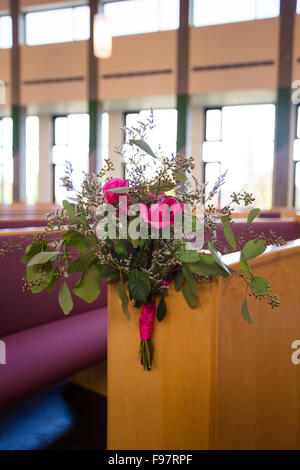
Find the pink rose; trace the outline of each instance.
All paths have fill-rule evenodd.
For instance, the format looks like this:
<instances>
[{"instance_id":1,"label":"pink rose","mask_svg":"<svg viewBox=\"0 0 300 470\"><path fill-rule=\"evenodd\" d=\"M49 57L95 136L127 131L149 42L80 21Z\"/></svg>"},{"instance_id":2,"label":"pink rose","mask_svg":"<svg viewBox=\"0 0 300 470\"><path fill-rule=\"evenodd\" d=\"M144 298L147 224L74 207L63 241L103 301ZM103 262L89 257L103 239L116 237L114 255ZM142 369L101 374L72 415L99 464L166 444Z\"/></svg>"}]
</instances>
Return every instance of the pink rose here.
<instances>
[{"instance_id":1,"label":"pink rose","mask_svg":"<svg viewBox=\"0 0 300 470\"><path fill-rule=\"evenodd\" d=\"M102 193L106 195L106 199L109 204L114 203L119 201L120 196L123 196L127 194L125 193L115 193L108 190L114 188L129 187L129 181L127 180L123 181L122 179L118 178L112 178L103 186Z\"/></svg>"},{"instance_id":2,"label":"pink rose","mask_svg":"<svg viewBox=\"0 0 300 470\"><path fill-rule=\"evenodd\" d=\"M182 212L184 208L184 204L179 203L175 198L171 197L167 198L160 202L152 205L149 209L145 204L141 203L139 204L142 218L147 223L156 228L162 228L174 224L174 219L178 214Z\"/></svg>"}]
</instances>

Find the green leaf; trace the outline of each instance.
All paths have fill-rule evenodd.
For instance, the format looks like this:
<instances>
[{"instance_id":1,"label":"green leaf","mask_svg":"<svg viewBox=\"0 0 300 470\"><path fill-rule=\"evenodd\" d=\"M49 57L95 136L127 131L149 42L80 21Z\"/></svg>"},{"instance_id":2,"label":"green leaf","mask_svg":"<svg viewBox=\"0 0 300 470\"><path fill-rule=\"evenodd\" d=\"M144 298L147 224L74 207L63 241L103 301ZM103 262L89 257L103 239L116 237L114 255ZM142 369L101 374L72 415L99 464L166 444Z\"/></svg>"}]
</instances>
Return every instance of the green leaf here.
<instances>
[{"instance_id":1,"label":"green leaf","mask_svg":"<svg viewBox=\"0 0 300 470\"><path fill-rule=\"evenodd\" d=\"M199 275L200 276L207 276L220 275L224 276L228 274L221 268L221 267L213 258L211 255L202 255L204 256L200 256L199 261L196 263L187 263L188 268L195 274Z\"/></svg>"},{"instance_id":2,"label":"green leaf","mask_svg":"<svg viewBox=\"0 0 300 470\"><path fill-rule=\"evenodd\" d=\"M76 246L78 251L79 252L83 252L87 249L88 245L87 240L83 239L81 235L76 232L72 231L67 231L69 232L64 233L61 238L65 246Z\"/></svg>"},{"instance_id":3,"label":"green leaf","mask_svg":"<svg viewBox=\"0 0 300 470\"><path fill-rule=\"evenodd\" d=\"M181 270L178 270L175 277L175 290L178 291L179 291L184 281L184 276Z\"/></svg>"},{"instance_id":4,"label":"green leaf","mask_svg":"<svg viewBox=\"0 0 300 470\"><path fill-rule=\"evenodd\" d=\"M195 308L197 304L197 299L190 286L187 282L183 287L182 289L184 297L186 301L191 308Z\"/></svg>"},{"instance_id":5,"label":"green leaf","mask_svg":"<svg viewBox=\"0 0 300 470\"><path fill-rule=\"evenodd\" d=\"M65 280L59 291L58 298L59 304L63 311L65 315L68 315L71 311L73 307L73 302L71 294L67 284Z\"/></svg>"},{"instance_id":6,"label":"green leaf","mask_svg":"<svg viewBox=\"0 0 300 470\"><path fill-rule=\"evenodd\" d=\"M254 276L250 283L252 290L253 290L260 295L264 295L267 294L270 284L268 280L262 277L256 276Z\"/></svg>"},{"instance_id":7,"label":"green leaf","mask_svg":"<svg viewBox=\"0 0 300 470\"><path fill-rule=\"evenodd\" d=\"M45 243L43 248L43 244L41 240L39 240L37 241L32 243L25 248L25 255L21 258L21 262L25 264L27 264L33 256L40 252L44 249L44 251L50 251L50 250Z\"/></svg>"},{"instance_id":8,"label":"green leaf","mask_svg":"<svg viewBox=\"0 0 300 470\"><path fill-rule=\"evenodd\" d=\"M266 249L267 248L267 244L265 240L261 239L257 240L251 240L246 243L243 248L241 252L246 260L250 260L258 256L263 253Z\"/></svg>"},{"instance_id":9,"label":"green leaf","mask_svg":"<svg viewBox=\"0 0 300 470\"><path fill-rule=\"evenodd\" d=\"M61 238L66 246L78 246L79 243L84 243L81 236L76 232L72 231L67 231L69 232L64 233Z\"/></svg>"},{"instance_id":10,"label":"green leaf","mask_svg":"<svg viewBox=\"0 0 300 470\"><path fill-rule=\"evenodd\" d=\"M149 192L153 194L157 194L159 195L163 193L163 192L167 192L170 191L176 187L176 184L172 183L169 183L161 181L154 184L149 187Z\"/></svg>"},{"instance_id":11,"label":"green leaf","mask_svg":"<svg viewBox=\"0 0 300 470\"><path fill-rule=\"evenodd\" d=\"M95 265L95 267L97 270L98 271L100 280L106 280L115 277L119 272L118 270L114 268L109 265Z\"/></svg>"},{"instance_id":12,"label":"green leaf","mask_svg":"<svg viewBox=\"0 0 300 470\"><path fill-rule=\"evenodd\" d=\"M199 260L199 254L196 252L198 251L191 251L193 250L181 253L178 254L177 257L181 262L187 263L191 262L191 263L200 261Z\"/></svg>"},{"instance_id":13,"label":"green leaf","mask_svg":"<svg viewBox=\"0 0 300 470\"><path fill-rule=\"evenodd\" d=\"M75 204L68 202L70 201L64 200L63 199L62 204L68 215L70 220L74 219L75 215Z\"/></svg>"},{"instance_id":14,"label":"green leaf","mask_svg":"<svg viewBox=\"0 0 300 470\"><path fill-rule=\"evenodd\" d=\"M157 315L158 321L160 321L161 322L164 318L166 314L167 310L165 302L165 296L166 294L162 292L160 298L160 300L157 307Z\"/></svg>"},{"instance_id":15,"label":"green leaf","mask_svg":"<svg viewBox=\"0 0 300 470\"><path fill-rule=\"evenodd\" d=\"M38 253L32 257L30 261L28 262L27 266L39 265L47 263L49 261L54 261L56 258L60 253L61 252L50 252L45 251Z\"/></svg>"},{"instance_id":16,"label":"green leaf","mask_svg":"<svg viewBox=\"0 0 300 470\"><path fill-rule=\"evenodd\" d=\"M128 282L129 293L131 298L143 303L147 302L147 298L150 292L151 288L150 282L147 275L143 272L138 270L133 270L130 275Z\"/></svg>"},{"instance_id":17,"label":"green leaf","mask_svg":"<svg viewBox=\"0 0 300 470\"><path fill-rule=\"evenodd\" d=\"M184 264L182 267L182 272L190 287L192 291L196 296L197 294L197 283L192 273L186 265Z\"/></svg>"},{"instance_id":18,"label":"green leaf","mask_svg":"<svg viewBox=\"0 0 300 470\"><path fill-rule=\"evenodd\" d=\"M240 258L240 264L243 271L249 274L250 277L253 277L252 271L251 270L242 252L241 251Z\"/></svg>"},{"instance_id":19,"label":"green leaf","mask_svg":"<svg viewBox=\"0 0 300 470\"><path fill-rule=\"evenodd\" d=\"M154 158L158 158L152 150L150 146L143 140L141 140L131 139L130 142L131 143L137 146L146 153L150 155Z\"/></svg>"},{"instance_id":20,"label":"green leaf","mask_svg":"<svg viewBox=\"0 0 300 470\"><path fill-rule=\"evenodd\" d=\"M231 248L236 249L236 243L234 234L230 223L225 223L223 228L223 232L225 237Z\"/></svg>"},{"instance_id":21,"label":"green leaf","mask_svg":"<svg viewBox=\"0 0 300 470\"><path fill-rule=\"evenodd\" d=\"M130 190L130 188L128 187L122 186L124 187L119 187L111 188L105 191L106 193L107 191L112 192L118 194L128 193Z\"/></svg>"},{"instance_id":22,"label":"green leaf","mask_svg":"<svg viewBox=\"0 0 300 470\"><path fill-rule=\"evenodd\" d=\"M118 270L118 272L108 279L106 279L106 284L113 284L119 281L120 281L120 273Z\"/></svg>"},{"instance_id":23,"label":"green leaf","mask_svg":"<svg viewBox=\"0 0 300 470\"><path fill-rule=\"evenodd\" d=\"M208 242L208 246L213 258L216 262L227 274L231 275L231 274L228 267L225 264L222 259L220 255L217 251L213 245L209 240Z\"/></svg>"},{"instance_id":24,"label":"green leaf","mask_svg":"<svg viewBox=\"0 0 300 470\"><path fill-rule=\"evenodd\" d=\"M50 293L52 292L56 284L60 277L60 276L56 275L59 274L59 270L60 269L56 268L52 276L51 282L47 285L46 290Z\"/></svg>"},{"instance_id":25,"label":"green leaf","mask_svg":"<svg viewBox=\"0 0 300 470\"><path fill-rule=\"evenodd\" d=\"M253 209L249 212L247 220L247 223L251 223L258 215L260 213L260 209L256 208L257 209Z\"/></svg>"},{"instance_id":26,"label":"green leaf","mask_svg":"<svg viewBox=\"0 0 300 470\"><path fill-rule=\"evenodd\" d=\"M68 272L71 274L79 272L85 272L92 260L95 259L95 255L93 253L89 252L83 252L79 257L72 261L69 265Z\"/></svg>"},{"instance_id":27,"label":"green leaf","mask_svg":"<svg viewBox=\"0 0 300 470\"><path fill-rule=\"evenodd\" d=\"M101 290L100 285L100 275L98 271L94 269L90 269L84 272L80 280L73 288L73 293L80 298L86 302L91 303L95 301L99 295Z\"/></svg>"},{"instance_id":28,"label":"green leaf","mask_svg":"<svg viewBox=\"0 0 300 470\"><path fill-rule=\"evenodd\" d=\"M81 240L77 243L76 247L77 245L77 249L79 253L81 253L85 251L86 251L87 248L85 242L82 240Z\"/></svg>"},{"instance_id":29,"label":"green leaf","mask_svg":"<svg viewBox=\"0 0 300 470\"><path fill-rule=\"evenodd\" d=\"M181 171L177 171L179 172L176 172L175 177L176 182L185 182L187 179L187 177L185 173Z\"/></svg>"},{"instance_id":30,"label":"green leaf","mask_svg":"<svg viewBox=\"0 0 300 470\"><path fill-rule=\"evenodd\" d=\"M124 280L121 280L118 285L117 288L117 294L121 300L122 304L122 309L128 321L130 318L129 312L128 310L128 306L129 300L125 289L125 285L123 281Z\"/></svg>"},{"instance_id":31,"label":"green leaf","mask_svg":"<svg viewBox=\"0 0 300 470\"><path fill-rule=\"evenodd\" d=\"M251 324L253 322L251 314L249 308L247 300L245 300L242 306L241 312L242 316L247 322Z\"/></svg>"},{"instance_id":32,"label":"green leaf","mask_svg":"<svg viewBox=\"0 0 300 470\"><path fill-rule=\"evenodd\" d=\"M49 262L43 265L37 265L27 266L26 273L26 279L28 282L33 281L39 281L37 285L30 288L31 292L38 293L44 290L50 283L52 279L53 273L52 264L53 263Z\"/></svg>"},{"instance_id":33,"label":"green leaf","mask_svg":"<svg viewBox=\"0 0 300 470\"><path fill-rule=\"evenodd\" d=\"M224 224L228 224L230 221L230 215L228 214L226 215L221 216L221 222Z\"/></svg>"},{"instance_id":34,"label":"green leaf","mask_svg":"<svg viewBox=\"0 0 300 470\"><path fill-rule=\"evenodd\" d=\"M62 203L65 210L67 211L70 221L79 224L83 224L81 225L87 226L87 223L85 218L83 215L79 216L76 216L75 213L76 212L75 209L76 208L75 204L73 204L66 200L63 200Z\"/></svg>"},{"instance_id":35,"label":"green leaf","mask_svg":"<svg viewBox=\"0 0 300 470\"><path fill-rule=\"evenodd\" d=\"M125 256L128 256L129 252L129 244L128 240L124 239L116 239L114 243L114 248L117 254Z\"/></svg>"}]
</instances>

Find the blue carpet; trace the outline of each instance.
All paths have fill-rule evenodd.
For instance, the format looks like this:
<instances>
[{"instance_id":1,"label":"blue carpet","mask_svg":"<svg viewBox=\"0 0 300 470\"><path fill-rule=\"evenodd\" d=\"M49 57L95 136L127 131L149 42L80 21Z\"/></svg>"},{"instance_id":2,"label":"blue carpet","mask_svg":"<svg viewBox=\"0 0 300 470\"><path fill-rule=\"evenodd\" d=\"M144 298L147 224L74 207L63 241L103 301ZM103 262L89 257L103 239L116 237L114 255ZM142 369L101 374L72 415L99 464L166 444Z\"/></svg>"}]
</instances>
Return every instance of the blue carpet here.
<instances>
[{"instance_id":1,"label":"blue carpet","mask_svg":"<svg viewBox=\"0 0 300 470\"><path fill-rule=\"evenodd\" d=\"M0 450L29 450L52 449L106 449L106 398L73 384L64 383L38 394L0 413Z\"/></svg>"}]
</instances>

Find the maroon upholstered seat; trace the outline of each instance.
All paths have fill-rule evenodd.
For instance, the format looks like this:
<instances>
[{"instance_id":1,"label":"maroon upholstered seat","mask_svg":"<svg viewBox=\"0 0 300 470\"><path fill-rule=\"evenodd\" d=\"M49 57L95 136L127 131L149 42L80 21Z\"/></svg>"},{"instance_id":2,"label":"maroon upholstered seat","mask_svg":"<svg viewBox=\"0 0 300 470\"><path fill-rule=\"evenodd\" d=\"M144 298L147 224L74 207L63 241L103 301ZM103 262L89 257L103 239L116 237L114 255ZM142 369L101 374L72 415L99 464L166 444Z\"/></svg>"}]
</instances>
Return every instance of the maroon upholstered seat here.
<instances>
[{"instance_id":1,"label":"maroon upholstered seat","mask_svg":"<svg viewBox=\"0 0 300 470\"><path fill-rule=\"evenodd\" d=\"M101 282L101 294L93 304L87 304L73 294L74 307L72 313L65 317L58 303L57 296L59 287L64 279L60 279L51 294L46 291L38 294L33 294L22 290L25 265L19 261L24 251L24 246L32 241L33 235L29 234L21 235L17 231L0 236L0 249L8 250L0 260L1 279L0 288L0 340L4 340L6 345L6 365L0 365L0 407L18 400L42 388L66 378L98 361L102 360L106 357L107 325L107 289L105 283ZM80 279L79 273L66 280L70 288ZM10 252L10 245L14 246Z\"/></svg>"},{"instance_id":2,"label":"maroon upholstered seat","mask_svg":"<svg viewBox=\"0 0 300 470\"><path fill-rule=\"evenodd\" d=\"M24 246L32 241L34 235L30 234L21 237L18 232L0 237L0 248L7 247L9 242L13 243L13 247L12 252L6 253L0 260L1 279L0 290L1 299L0 306L0 338L7 335L53 321L59 320L64 318L63 313L58 303L58 291L63 280L61 278L50 295L46 290L36 295L29 292L23 292L22 288L24 283L22 279L25 275L25 265L19 262L24 252ZM104 280L101 284L101 293L97 300L92 304L88 304L77 297L73 295L74 307L70 315L74 315L98 308L106 307L107 299L107 289ZM76 274L66 280L70 288L80 279L80 275ZM22 245L18 251L18 242Z\"/></svg>"},{"instance_id":3,"label":"maroon upholstered seat","mask_svg":"<svg viewBox=\"0 0 300 470\"><path fill-rule=\"evenodd\" d=\"M0 410L5 407L35 392L52 385L97 362L106 358L107 334L107 319L106 308L100 308L83 314L68 317L7 336L2 338L6 345L6 365L0 365Z\"/></svg>"}]
</instances>

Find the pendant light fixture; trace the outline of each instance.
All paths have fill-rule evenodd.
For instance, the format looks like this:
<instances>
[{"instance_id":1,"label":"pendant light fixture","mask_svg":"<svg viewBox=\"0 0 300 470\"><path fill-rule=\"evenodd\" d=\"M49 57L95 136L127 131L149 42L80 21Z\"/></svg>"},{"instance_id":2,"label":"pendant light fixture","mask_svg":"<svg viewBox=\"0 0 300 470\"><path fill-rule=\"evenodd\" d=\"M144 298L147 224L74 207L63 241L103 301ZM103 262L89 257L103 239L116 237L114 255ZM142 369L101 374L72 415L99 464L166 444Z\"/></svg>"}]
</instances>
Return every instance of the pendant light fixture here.
<instances>
[{"instance_id":1,"label":"pendant light fixture","mask_svg":"<svg viewBox=\"0 0 300 470\"><path fill-rule=\"evenodd\" d=\"M109 23L107 19L103 13L103 6L100 2L100 12L94 16L93 31L93 39L94 55L97 57L102 59L111 57L112 53L112 38L111 29Z\"/></svg>"}]
</instances>

